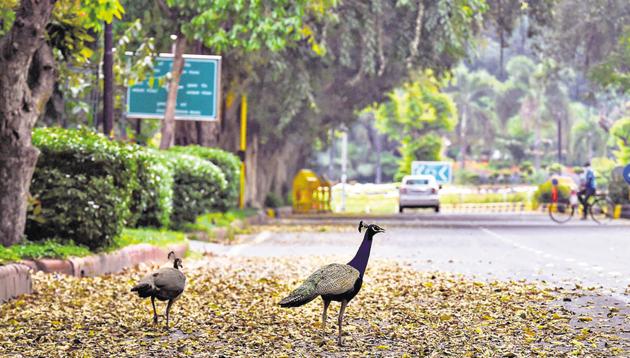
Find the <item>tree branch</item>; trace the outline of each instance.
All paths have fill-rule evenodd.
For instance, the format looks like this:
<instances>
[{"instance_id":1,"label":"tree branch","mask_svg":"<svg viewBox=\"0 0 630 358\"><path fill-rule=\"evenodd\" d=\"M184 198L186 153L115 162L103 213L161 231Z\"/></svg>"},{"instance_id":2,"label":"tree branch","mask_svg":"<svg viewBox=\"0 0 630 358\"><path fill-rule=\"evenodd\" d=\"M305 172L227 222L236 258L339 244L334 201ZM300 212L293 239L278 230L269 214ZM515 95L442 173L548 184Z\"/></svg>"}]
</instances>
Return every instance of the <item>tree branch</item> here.
<instances>
[{"instance_id":1,"label":"tree branch","mask_svg":"<svg viewBox=\"0 0 630 358\"><path fill-rule=\"evenodd\" d=\"M412 62L418 53L418 48L422 31L422 20L424 12L424 6L422 0L418 0L418 11L416 19L414 38L410 46L410 55L407 57L406 62L407 67L410 68L412 67Z\"/></svg>"}]
</instances>

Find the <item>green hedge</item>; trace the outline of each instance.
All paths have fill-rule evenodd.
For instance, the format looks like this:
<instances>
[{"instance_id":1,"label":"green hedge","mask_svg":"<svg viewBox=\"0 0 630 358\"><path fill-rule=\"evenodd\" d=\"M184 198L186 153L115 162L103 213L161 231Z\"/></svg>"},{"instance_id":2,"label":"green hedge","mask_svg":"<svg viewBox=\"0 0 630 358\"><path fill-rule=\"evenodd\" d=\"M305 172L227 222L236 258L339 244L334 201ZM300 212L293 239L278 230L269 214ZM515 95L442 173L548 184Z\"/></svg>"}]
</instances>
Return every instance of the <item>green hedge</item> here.
<instances>
[{"instance_id":1,"label":"green hedge","mask_svg":"<svg viewBox=\"0 0 630 358\"><path fill-rule=\"evenodd\" d=\"M227 182L224 174L219 167L208 161L198 157L169 151L170 152L161 152L162 157L167 159L173 174L173 209L171 215L171 228L180 229L184 227L186 223L193 223L198 216L218 209L222 194L227 188Z\"/></svg>"},{"instance_id":2,"label":"green hedge","mask_svg":"<svg viewBox=\"0 0 630 358\"><path fill-rule=\"evenodd\" d=\"M237 206L237 202L239 194L240 172L240 160L236 155L217 148L203 147L195 145L191 146L175 146L169 150L178 153L193 155L211 162L217 166L223 171L227 183L227 187L225 191L221 192L220 199L216 204L217 208L224 211Z\"/></svg>"},{"instance_id":3,"label":"green hedge","mask_svg":"<svg viewBox=\"0 0 630 358\"><path fill-rule=\"evenodd\" d=\"M139 185L132 195L131 214L128 224L131 227L153 227L157 228L164 227L168 227L170 223L170 216L172 212L173 190L173 174L169 166L169 162L161 156L158 152L134 146L137 150L138 168L137 178Z\"/></svg>"},{"instance_id":4,"label":"green hedge","mask_svg":"<svg viewBox=\"0 0 630 358\"><path fill-rule=\"evenodd\" d=\"M139 186L136 177L138 170L137 152L134 150L86 129L74 130L67 130L59 128L40 128L33 131L33 144L41 150L31 185L31 194L34 198L36 211L29 216L25 232L30 241L39 241L53 238L63 242L73 242L94 249L109 245L115 236L120 233L130 215L129 209L133 192Z\"/></svg>"}]
</instances>

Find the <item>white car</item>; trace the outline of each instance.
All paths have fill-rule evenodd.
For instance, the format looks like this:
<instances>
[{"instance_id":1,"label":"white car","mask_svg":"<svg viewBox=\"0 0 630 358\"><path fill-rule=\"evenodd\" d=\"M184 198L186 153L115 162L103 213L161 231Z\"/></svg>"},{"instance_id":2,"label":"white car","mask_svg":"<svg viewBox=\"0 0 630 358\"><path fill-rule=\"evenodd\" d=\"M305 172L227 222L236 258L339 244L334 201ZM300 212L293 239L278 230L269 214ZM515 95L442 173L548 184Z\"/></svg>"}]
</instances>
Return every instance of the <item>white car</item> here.
<instances>
[{"instance_id":1,"label":"white car","mask_svg":"<svg viewBox=\"0 0 630 358\"><path fill-rule=\"evenodd\" d=\"M399 212L402 213L405 208L434 208L435 212L440 212L440 203L438 191L441 187L433 176L427 175L411 175L403 177L399 190Z\"/></svg>"}]
</instances>

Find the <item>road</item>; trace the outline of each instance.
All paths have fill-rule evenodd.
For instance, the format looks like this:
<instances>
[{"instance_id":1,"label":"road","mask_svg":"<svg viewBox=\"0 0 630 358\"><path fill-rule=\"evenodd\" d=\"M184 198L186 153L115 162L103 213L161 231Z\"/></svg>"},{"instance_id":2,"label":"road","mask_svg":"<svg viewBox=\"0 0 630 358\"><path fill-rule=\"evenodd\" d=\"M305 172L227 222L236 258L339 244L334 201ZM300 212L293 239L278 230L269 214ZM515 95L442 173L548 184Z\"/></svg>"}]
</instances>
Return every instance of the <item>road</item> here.
<instances>
[{"instance_id":1,"label":"road","mask_svg":"<svg viewBox=\"0 0 630 358\"><path fill-rule=\"evenodd\" d=\"M630 283L630 221L620 220L604 226L593 223L576 221L561 225L551 222L546 215L530 213L437 214L421 211L389 216L352 217L314 216L277 220L271 230L254 235L238 245L224 246L215 244L193 243L193 249L209 251L219 254L246 256L332 256L351 259L362 237L355 229L360 219L378 224L386 229L386 233L376 236L372 252L374 259L391 259L409 263L419 270L443 271L463 274L481 279L542 280L570 288L577 284L597 287L629 303L629 296L624 294ZM325 226L327 231L319 232L316 228ZM287 230L281 230L286 224Z\"/></svg>"}]
</instances>

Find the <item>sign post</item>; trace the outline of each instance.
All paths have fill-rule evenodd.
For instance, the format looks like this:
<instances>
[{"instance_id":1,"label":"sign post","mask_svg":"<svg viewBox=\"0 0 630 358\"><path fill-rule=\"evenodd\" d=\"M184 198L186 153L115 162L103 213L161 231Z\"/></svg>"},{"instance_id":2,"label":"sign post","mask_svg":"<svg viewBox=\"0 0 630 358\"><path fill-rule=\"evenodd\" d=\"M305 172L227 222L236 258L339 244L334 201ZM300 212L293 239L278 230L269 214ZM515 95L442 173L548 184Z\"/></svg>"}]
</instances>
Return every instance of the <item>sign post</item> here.
<instances>
[{"instance_id":1,"label":"sign post","mask_svg":"<svg viewBox=\"0 0 630 358\"><path fill-rule=\"evenodd\" d=\"M629 184L630 184L630 164L629 164L624 168L623 172L623 176L625 181Z\"/></svg>"},{"instance_id":2,"label":"sign post","mask_svg":"<svg viewBox=\"0 0 630 358\"><path fill-rule=\"evenodd\" d=\"M412 161L411 175L429 175L434 176L438 184L446 184L452 182L452 166L451 162L429 161Z\"/></svg>"},{"instance_id":3,"label":"sign post","mask_svg":"<svg viewBox=\"0 0 630 358\"><path fill-rule=\"evenodd\" d=\"M185 62L178 89L175 120L215 121L219 118L220 102L220 78L221 56L184 55ZM167 88L159 85L159 78L166 76L172 68L173 54L161 54L155 60L154 76L144 81L129 87L127 91L127 118L160 118L164 116L166 106Z\"/></svg>"}]
</instances>

